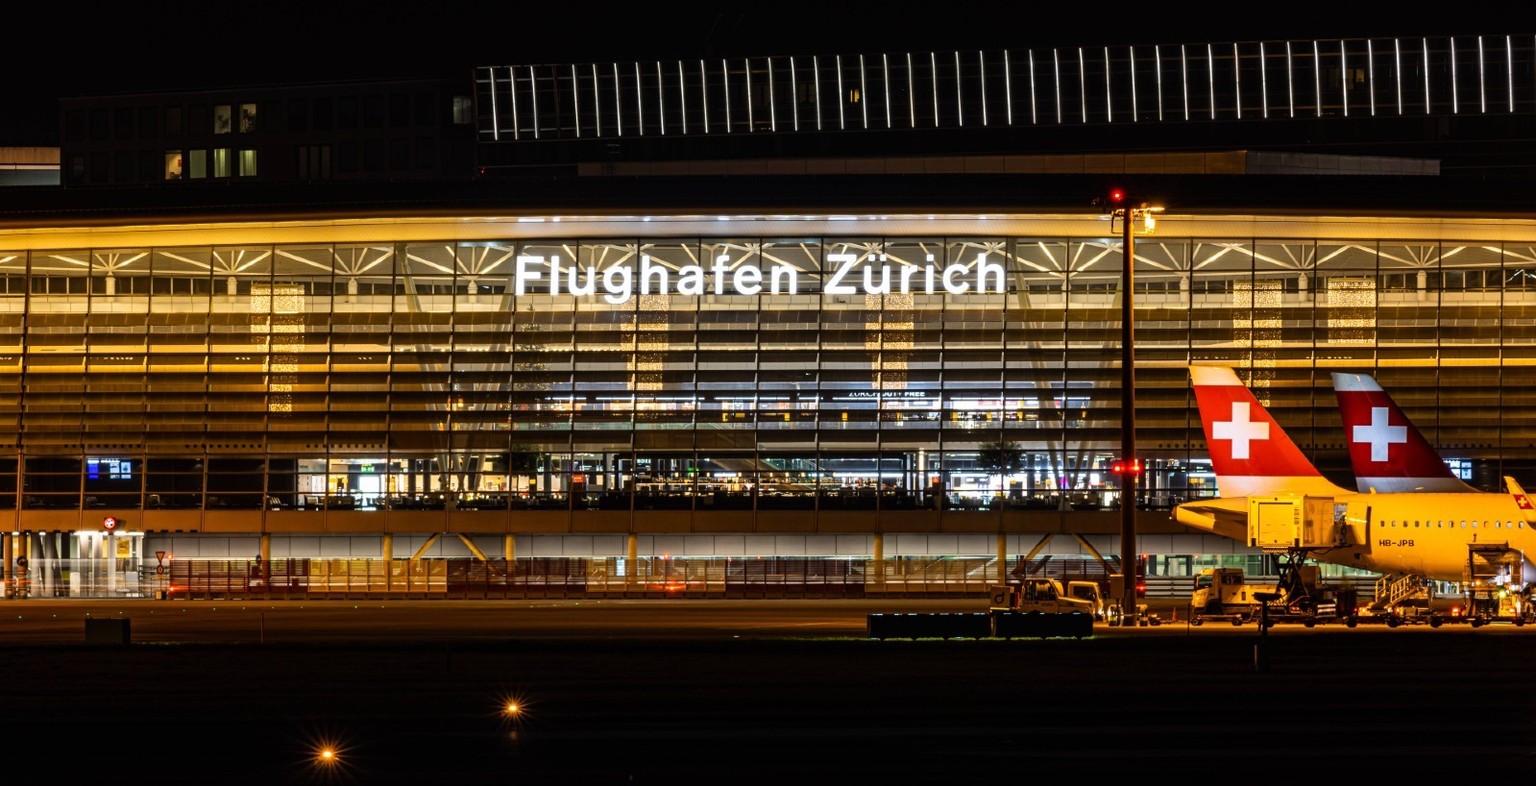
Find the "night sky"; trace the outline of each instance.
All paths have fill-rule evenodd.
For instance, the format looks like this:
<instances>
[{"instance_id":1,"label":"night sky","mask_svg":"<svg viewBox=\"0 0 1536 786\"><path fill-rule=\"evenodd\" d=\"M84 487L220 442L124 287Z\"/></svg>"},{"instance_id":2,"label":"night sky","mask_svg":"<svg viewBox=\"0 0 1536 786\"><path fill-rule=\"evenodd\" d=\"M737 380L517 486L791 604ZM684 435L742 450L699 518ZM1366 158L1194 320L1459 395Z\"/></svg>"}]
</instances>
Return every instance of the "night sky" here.
<instances>
[{"instance_id":1,"label":"night sky","mask_svg":"<svg viewBox=\"0 0 1536 786\"><path fill-rule=\"evenodd\" d=\"M930 4L944 13L902 11L914 5L888 2L801 2L551 3L552 10L530 10L530 3L430 3L275 0L253 4L174 2L85 6L54 1L7 10L7 45L0 48L0 145L57 145L57 98L250 84L435 76L470 76L475 66L803 54L846 54L910 51L1408 35L1536 33L1536 18L1486 21L1463 11L1464 21L1406 13L1401 4L1374 4L1312 3L1260 4L1256 13L1236 4L953 2Z\"/></svg>"}]
</instances>

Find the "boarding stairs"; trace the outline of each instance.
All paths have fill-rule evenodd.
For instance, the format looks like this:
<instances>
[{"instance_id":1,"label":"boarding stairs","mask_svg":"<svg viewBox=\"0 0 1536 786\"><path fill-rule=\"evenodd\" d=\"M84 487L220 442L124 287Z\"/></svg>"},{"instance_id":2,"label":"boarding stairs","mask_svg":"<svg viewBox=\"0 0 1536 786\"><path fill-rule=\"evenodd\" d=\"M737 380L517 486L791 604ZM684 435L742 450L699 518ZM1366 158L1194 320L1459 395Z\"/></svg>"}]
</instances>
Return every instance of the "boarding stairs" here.
<instances>
[{"instance_id":1,"label":"boarding stairs","mask_svg":"<svg viewBox=\"0 0 1536 786\"><path fill-rule=\"evenodd\" d=\"M1374 599L1368 608L1374 611L1389 611L1410 605L1426 605L1429 598L1429 586L1422 576L1410 574L1387 574L1378 579L1376 583Z\"/></svg>"}]
</instances>

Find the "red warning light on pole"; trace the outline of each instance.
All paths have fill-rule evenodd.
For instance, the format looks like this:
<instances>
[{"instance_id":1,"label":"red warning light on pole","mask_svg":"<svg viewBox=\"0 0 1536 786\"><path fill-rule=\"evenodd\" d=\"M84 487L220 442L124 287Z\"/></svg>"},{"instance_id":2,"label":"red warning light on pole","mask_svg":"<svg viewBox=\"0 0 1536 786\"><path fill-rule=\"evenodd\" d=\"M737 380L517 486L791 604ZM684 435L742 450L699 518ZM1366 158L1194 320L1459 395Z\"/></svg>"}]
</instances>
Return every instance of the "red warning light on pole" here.
<instances>
[{"instance_id":1,"label":"red warning light on pole","mask_svg":"<svg viewBox=\"0 0 1536 786\"><path fill-rule=\"evenodd\" d=\"M1110 205L1119 206L1124 204L1126 200L1126 193L1123 188L1116 187L1109 189L1108 198Z\"/></svg>"},{"instance_id":2,"label":"red warning light on pole","mask_svg":"<svg viewBox=\"0 0 1536 786\"><path fill-rule=\"evenodd\" d=\"M1110 470L1111 474L1118 475L1123 475L1140 476L1143 470L1141 462L1137 459L1132 459L1128 462L1122 460L1113 462Z\"/></svg>"}]
</instances>

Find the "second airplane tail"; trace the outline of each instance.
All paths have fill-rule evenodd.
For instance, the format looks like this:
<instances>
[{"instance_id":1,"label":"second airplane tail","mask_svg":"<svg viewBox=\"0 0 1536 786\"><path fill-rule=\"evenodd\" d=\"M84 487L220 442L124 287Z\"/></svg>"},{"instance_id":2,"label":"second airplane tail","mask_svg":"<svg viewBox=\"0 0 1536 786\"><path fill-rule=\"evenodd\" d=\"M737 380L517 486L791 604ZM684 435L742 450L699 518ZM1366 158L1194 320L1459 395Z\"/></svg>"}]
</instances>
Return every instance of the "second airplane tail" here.
<instances>
[{"instance_id":1,"label":"second airplane tail","mask_svg":"<svg viewBox=\"0 0 1536 786\"><path fill-rule=\"evenodd\" d=\"M1360 492L1440 492L1469 493L1481 491L1456 477L1428 441L1406 416L1394 401L1369 374L1335 372L1332 377L1355 475Z\"/></svg>"},{"instance_id":2,"label":"second airplane tail","mask_svg":"<svg viewBox=\"0 0 1536 786\"><path fill-rule=\"evenodd\" d=\"M1323 477L1231 368L1215 366L1190 366L1191 378L1220 496L1229 497L1286 494L1333 496L1352 493Z\"/></svg>"}]
</instances>

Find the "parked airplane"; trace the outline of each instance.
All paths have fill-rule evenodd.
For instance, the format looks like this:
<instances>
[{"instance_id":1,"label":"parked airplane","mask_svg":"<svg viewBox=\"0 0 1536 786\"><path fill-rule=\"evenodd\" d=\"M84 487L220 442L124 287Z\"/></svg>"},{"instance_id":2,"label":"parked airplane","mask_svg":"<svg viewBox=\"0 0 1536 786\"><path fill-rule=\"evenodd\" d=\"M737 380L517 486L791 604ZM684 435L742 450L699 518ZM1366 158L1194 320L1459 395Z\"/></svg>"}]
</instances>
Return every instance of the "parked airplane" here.
<instances>
[{"instance_id":1,"label":"parked airplane","mask_svg":"<svg viewBox=\"0 0 1536 786\"><path fill-rule=\"evenodd\" d=\"M1406 574L1439 581L1463 582L1475 553L1482 564L1492 560L1508 566L1512 575L1536 577L1529 558L1536 555L1536 511L1514 479L1506 477L1511 493L1361 492L1345 489L1324 477L1229 367L1191 366L1191 376L1220 496L1194 500L1177 506L1173 516L1180 523L1268 550L1291 551L1292 545L1314 560L1388 574Z\"/></svg>"},{"instance_id":2,"label":"parked airplane","mask_svg":"<svg viewBox=\"0 0 1536 786\"><path fill-rule=\"evenodd\" d=\"M1435 492L1478 493L1482 491L1457 478L1428 441L1371 375L1335 372L1331 375L1340 410L1358 490L1364 492Z\"/></svg>"}]
</instances>

